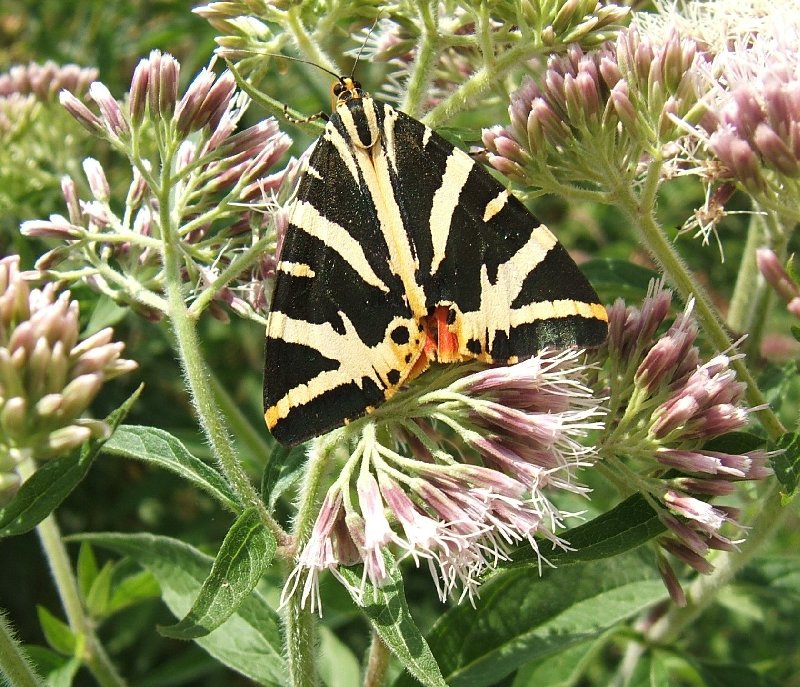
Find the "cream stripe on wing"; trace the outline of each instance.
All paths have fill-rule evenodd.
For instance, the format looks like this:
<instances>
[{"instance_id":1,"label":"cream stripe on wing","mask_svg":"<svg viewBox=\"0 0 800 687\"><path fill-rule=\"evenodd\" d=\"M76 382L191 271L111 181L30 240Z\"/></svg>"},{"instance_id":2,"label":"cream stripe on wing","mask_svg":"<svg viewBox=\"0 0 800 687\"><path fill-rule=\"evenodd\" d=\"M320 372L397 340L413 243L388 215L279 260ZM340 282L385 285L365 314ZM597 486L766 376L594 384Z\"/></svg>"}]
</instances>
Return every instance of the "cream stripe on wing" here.
<instances>
[{"instance_id":1,"label":"cream stripe on wing","mask_svg":"<svg viewBox=\"0 0 800 687\"><path fill-rule=\"evenodd\" d=\"M321 356L339 362L339 368L321 372L307 382L294 387L266 411L266 418L270 428L279 420L288 416L292 409L303 405L320 395L343 385L354 383L363 389L363 378L369 379L379 387L385 389L391 386L385 375L393 369L399 370L402 363L398 358L396 346L388 336L373 347L368 346L363 342L351 321L343 311L338 313L344 327L344 333L338 333L329 322L313 323L291 318L278 311L273 311L270 315L268 325L268 336L289 343L313 346ZM389 325L388 330L392 330L399 324L412 327L414 321L396 317Z\"/></svg>"},{"instance_id":2,"label":"cream stripe on wing","mask_svg":"<svg viewBox=\"0 0 800 687\"><path fill-rule=\"evenodd\" d=\"M441 185L434 194L430 217L430 229L433 246L433 256L430 271L431 275L435 274L444 257L454 212L459 202L461 192L475 163L470 157L458 149L454 149L447 160L445 171L443 175Z\"/></svg>"},{"instance_id":3,"label":"cream stripe on wing","mask_svg":"<svg viewBox=\"0 0 800 687\"><path fill-rule=\"evenodd\" d=\"M358 274L367 283L387 293L391 290L374 272L367 259L362 246L347 230L338 224L326 218L312 205L305 201L297 201L293 209L290 222L308 234L320 240L327 246L338 253Z\"/></svg>"}]
</instances>

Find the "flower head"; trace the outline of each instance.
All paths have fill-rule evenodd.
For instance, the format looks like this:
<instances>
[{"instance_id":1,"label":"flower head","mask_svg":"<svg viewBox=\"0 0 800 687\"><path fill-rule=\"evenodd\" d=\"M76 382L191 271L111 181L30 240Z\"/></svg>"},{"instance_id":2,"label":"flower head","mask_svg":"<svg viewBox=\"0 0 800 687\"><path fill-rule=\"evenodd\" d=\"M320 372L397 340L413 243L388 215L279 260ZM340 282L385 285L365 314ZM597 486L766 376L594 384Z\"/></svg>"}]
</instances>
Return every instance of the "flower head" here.
<instances>
[{"instance_id":1,"label":"flower head","mask_svg":"<svg viewBox=\"0 0 800 687\"><path fill-rule=\"evenodd\" d=\"M81 279L97 290L136 309L150 319L158 319L166 309L162 296L165 275L161 248L164 238L182 243L182 275L197 294L212 292L202 300L213 315L225 319L228 315L219 305L224 303L241 316L259 319L255 306L265 299L248 295L263 292L262 268L252 260L237 271L230 267L260 239L264 245L257 255L273 255L279 233L273 218L279 206L277 196L288 169L275 169L291 142L272 118L240 130L239 122L250 101L238 91L230 71L218 75L205 67L182 94L178 90L179 63L170 55L153 51L134 71L127 105L118 103L103 83L93 82L88 90L97 112L66 91L61 94L62 103L81 124L129 155L134 166L125 200L115 198L100 163L88 158L83 165L92 196L79 199L75 181L67 177L61 182L68 216L51 215L49 219L23 222L22 234L59 238L66 242L42 256L36 266L56 279ZM137 134L137 145L133 145L134 132L150 127L167 141L150 155L142 154L147 137ZM163 204L168 202L173 210L165 214ZM161 225L166 216L174 227ZM233 290L247 291L243 299Z\"/></svg>"},{"instance_id":2,"label":"flower head","mask_svg":"<svg viewBox=\"0 0 800 687\"><path fill-rule=\"evenodd\" d=\"M9 495L9 489L18 483L16 465L27 460L44 460L63 455L90 438L108 434L108 427L101 421L82 419L83 415L105 381L135 369L137 363L120 357L125 345L112 341L113 331L108 327L81 341L79 337L78 302L70 300L68 291L57 296L53 283L41 289L31 289L19 269L19 256L13 255L0 260L0 500Z\"/></svg>"},{"instance_id":3,"label":"flower head","mask_svg":"<svg viewBox=\"0 0 800 687\"><path fill-rule=\"evenodd\" d=\"M581 443L588 433L600 429L602 412L581 379L587 369L579 362L580 352L571 350L558 353L544 352L517 365L480 370L464 375L460 367L443 368L426 374L429 384L415 383L406 393L382 406L364 422L354 450L327 495L312 536L300 554L294 580L305 574L309 590L317 588L313 579L321 570L360 561L364 566L364 578L378 585L387 579L386 555L392 551L427 565L442 600L455 593L472 598L485 572L507 558L512 546L525 542L537 551L540 538L565 547L557 532L570 514L559 509L551 498L561 490L582 495L587 490L575 480L575 469L592 463L593 451ZM310 590L303 595L315 599Z\"/></svg>"},{"instance_id":4,"label":"flower head","mask_svg":"<svg viewBox=\"0 0 800 687\"><path fill-rule=\"evenodd\" d=\"M692 301L661 336L655 336L667 315L670 296L661 283L653 283L641 310L618 303L609 310L610 406L617 417L611 419L607 436L602 440L602 452L616 458L608 463L619 472L618 479L644 494L668 531L658 542L665 550L702 573L713 569L707 558L711 549L731 547L733 543L722 531L725 525L737 526L729 509L711 504L708 499L733 493L736 482L761 479L771 473L766 465L768 456L762 449L733 454L714 448L713 440L745 426L750 410L742 404L745 386L737 380L731 363L741 355L718 354L703 362L695 343L698 331L692 317ZM675 601L685 601L672 571L663 575ZM662 556L658 567L667 571L668 562Z\"/></svg>"}]
</instances>

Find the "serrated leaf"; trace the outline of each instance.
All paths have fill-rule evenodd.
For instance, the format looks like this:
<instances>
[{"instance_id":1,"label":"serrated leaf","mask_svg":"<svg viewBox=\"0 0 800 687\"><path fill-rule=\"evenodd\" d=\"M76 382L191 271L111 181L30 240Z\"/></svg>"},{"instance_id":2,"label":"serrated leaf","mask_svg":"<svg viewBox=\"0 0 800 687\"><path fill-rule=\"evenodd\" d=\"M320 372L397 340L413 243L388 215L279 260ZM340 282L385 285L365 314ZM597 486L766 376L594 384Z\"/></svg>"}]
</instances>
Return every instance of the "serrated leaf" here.
<instances>
[{"instance_id":1,"label":"serrated leaf","mask_svg":"<svg viewBox=\"0 0 800 687\"><path fill-rule=\"evenodd\" d=\"M29 531L56 509L83 479L105 443L107 439L96 439L88 442L68 456L43 463L22 486L12 501L0 510L0 538L21 534ZM113 432L123 420L144 388L140 386L120 407L108 415L105 421Z\"/></svg>"},{"instance_id":2,"label":"serrated leaf","mask_svg":"<svg viewBox=\"0 0 800 687\"><path fill-rule=\"evenodd\" d=\"M666 592L650 560L634 553L553 570L549 569L540 577L525 569L506 571L492 578L482 586L474 608L465 603L449 610L434 626L427 638L448 685L454 687L494 685L526 662L554 655L568 648L601 635L617 624L664 599ZM407 687L413 682L402 675L395 685Z\"/></svg>"},{"instance_id":3,"label":"serrated leaf","mask_svg":"<svg viewBox=\"0 0 800 687\"><path fill-rule=\"evenodd\" d=\"M92 548L87 543L80 546L76 569L79 587L83 599L87 598L90 589L98 573L98 566Z\"/></svg>"},{"instance_id":4,"label":"serrated leaf","mask_svg":"<svg viewBox=\"0 0 800 687\"><path fill-rule=\"evenodd\" d=\"M277 615L256 589L242 603L234 614L211 634L194 640L223 664L239 672L260 684L269 686L286 684L287 672L283 659L283 645ZM160 584L163 600L176 617L183 617L189 611L212 567L213 559L187 544L171 538L146 534L91 533L70 538L88 542L128 556L151 572Z\"/></svg>"},{"instance_id":5,"label":"serrated leaf","mask_svg":"<svg viewBox=\"0 0 800 687\"><path fill-rule=\"evenodd\" d=\"M104 452L122 457L150 463L169 470L204 490L232 511L237 512L240 508L239 501L222 475L213 468L189 452L180 440L167 432L157 428L144 426L122 425L105 445Z\"/></svg>"},{"instance_id":6,"label":"serrated leaf","mask_svg":"<svg viewBox=\"0 0 800 687\"><path fill-rule=\"evenodd\" d=\"M278 499L301 479L307 458L305 444L288 448L276 443L272 451L262 477L261 492L263 501L267 506L270 512L273 512Z\"/></svg>"},{"instance_id":7,"label":"serrated leaf","mask_svg":"<svg viewBox=\"0 0 800 687\"><path fill-rule=\"evenodd\" d=\"M770 460L774 471L787 497L795 496L800 478L800 434L793 432L788 432L781 436L775 443L774 448L782 452L772 456Z\"/></svg>"},{"instance_id":8,"label":"serrated leaf","mask_svg":"<svg viewBox=\"0 0 800 687\"><path fill-rule=\"evenodd\" d=\"M199 594L188 614L178 624L159 628L160 634L177 639L192 639L209 634L229 618L250 594L273 559L277 546L276 540L272 532L265 528L257 509L249 508L237 519L225 537L208 577L203 584Z\"/></svg>"},{"instance_id":9,"label":"serrated leaf","mask_svg":"<svg viewBox=\"0 0 800 687\"><path fill-rule=\"evenodd\" d=\"M76 638L69 626L66 623L55 616L46 608L42 606L37 606L37 614L42 631L49 646L60 654L67 656L71 656L75 653L76 643Z\"/></svg>"},{"instance_id":10,"label":"serrated leaf","mask_svg":"<svg viewBox=\"0 0 800 687\"><path fill-rule=\"evenodd\" d=\"M405 598L402 579L394 559L387 555L385 558L387 570L392 571L389 578L385 584L376 588L367 581L364 585L363 597L359 598L355 591L362 587L361 567L341 568L340 572L347 582L349 590L368 618L373 629L377 632L384 643L399 660L402 666L422 684L431 687L448 687L430 649L421 632L412 618Z\"/></svg>"},{"instance_id":11,"label":"serrated leaf","mask_svg":"<svg viewBox=\"0 0 800 687\"><path fill-rule=\"evenodd\" d=\"M664 531L664 527L653 510L639 494L627 499L611 510L582 525L563 532L560 536L570 544L570 550L554 547L550 542L542 542L539 547L541 555L555 565L562 566L616 556L636 548ZM539 556L529 545L515 547L511 553L512 561L499 565L498 570L525 567L539 568L540 561Z\"/></svg>"}]
</instances>

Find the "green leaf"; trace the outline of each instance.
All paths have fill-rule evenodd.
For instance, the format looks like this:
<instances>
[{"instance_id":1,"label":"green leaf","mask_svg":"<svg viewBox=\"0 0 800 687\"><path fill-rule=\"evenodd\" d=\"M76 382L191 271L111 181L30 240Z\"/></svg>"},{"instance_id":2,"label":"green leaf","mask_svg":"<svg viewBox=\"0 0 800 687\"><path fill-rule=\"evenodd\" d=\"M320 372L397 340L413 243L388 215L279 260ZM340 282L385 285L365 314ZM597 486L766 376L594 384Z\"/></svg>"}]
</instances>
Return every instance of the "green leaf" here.
<instances>
[{"instance_id":1,"label":"green leaf","mask_svg":"<svg viewBox=\"0 0 800 687\"><path fill-rule=\"evenodd\" d=\"M793 432L788 432L781 436L775 443L774 448L782 452L770 458L774 472L784 490L784 494L789 498L793 497L797 491L800 474L800 434Z\"/></svg>"},{"instance_id":2,"label":"green leaf","mask_svg":"<svg viewBox=\"0 0 800 687\"><path fill-rule=\"evenodd\" d=\"M125 425L120 427L111 439L105 444L104 451L111 454L150 463L166 469L178 475L204 490L233 512L238 512L240 508L239 501L222 475L213 468L189 452L180 440L163 430L152 427Z\"/></svg>"},{"instance_id":3,"label":"green leaf","mask_svg":"<svg viewBox=\"0 0 800 687\"><path fill-rule=\"evenodd\" d=\"M49 646L59 653L65 656L70 656L74 655L76 647L76 638L69 626L64 622L52 614L49 610L42 606L37 606L37 613L40 625L46 640Z\"/></svg>"},{"instance_id":4,"label":"green leaf","mask_svg":"<svg viewBox=\"0 0 800 687\"><path fill-rule=\"evenodd\" d=\"M555 565L561 566L612 557L634 549L664 531L664 527L653 510L639 494L627 499L613 509L580 526L567 530L560 536L570 544L570 551L555 547L550 542L542 542L539 547L542 556ZM515 547L511 554L512 561L502 564L498 569L510 569L522 567L538 569L540 560L536 552L528 545Z\"/></svg>"},{"instance_id":5,"label":"green leaf","mask_svg":"<svg viewBox=\"0 0 800 687\"><path fill-rule=\"evenodd\" d=\"M428 642L450 687L494 685L525 663L557 654L573 646L598 637L619 623L664 599L666 592L649 558L633 552L620 556L557 569L547 569L541 577L526 568L499 573L482 586L474 607L462 604L449 610L435 625L428 637ZM406 687L412 684L406 675L394 684Z\"/></svg>"},{"instance_id":6,"label":"green leaf","mask_svg":"<svg viewBox=\"0 0 800 687\"><path fill-rule=\"evenodd\" d=\"M348 590L370 620L371 625L385 644L399 660L402 666L422 684L431 687L448 687L428 645L410 614L404 593L402 578L396 563L391 556L385 555L386 568L391 572L389 579L380 587L375 587L367 581L363 586L363 597L359 598L357 591L362 588L361 566L350 568L341 568L340 572L347 582Z\"/></svg>"},{"instance_id":7,"label":"green leaf","mask_svg":"<svg viewBox=\"0 0 800 687\"><path fill-rule=\"evenodd\" d=\"M87 543L80 546L76 569L77 573L77 579L83 600L87 598L90 589L98 573L98 566L92 548Z\"/></svg>"},{"instance_id":8,"label":"green leaf","mask_svg":"<svg viewBox=\"0 0 800 687\"><path fill-rule=\"evenodd\" d=\"M548 687L571 687L576 684L587 665L596 654L597 646L605 644L605 638L581 643L569 647L551 656L547 656L539 660L527 663L518 670L513 683L513 687L540 687L544 685Z\"/></svg>"},{"instance_id":9,"label":"green leaf","mask_svg":"<svg viewBox=\"0 0 800 687\"><path fill-rule=\"evenodd\" d=\"M99 618L105 617L108 612L111 595L111 587L112 575L114 567L111 562L107 562L103 567L95 579L86 597L86 606L92 617Z\"/></svg>"},{"instance_id":10,"label":"green leaf","mask_svg":"<svg viewBox=\"0 0 800 687\"><path fill-rule=\"evenodd\" d=\"M625 260L613 259L593 259L581 264L580 269L595 289L607 299L621 297L631 301L641 301L646 294L651 279L660 279L660 274L653 270L635 264Z\"/></svg>"},{"instance_id":11,"label":"green leaf","mask_svg":"<svg viewBox=\"0 0 800 687\"><path fill-rule=\"evenodd\" d=\"M301 479L307 456L306 448L303 444L289 448L282 446L276 442L262 476L261 492L263 501L271 512L273 512L278 499Z\"/></svg>"},{"instance_id":12,"label":"green leaf","mask_svg":"<svg viewBox=\"0 0 800 687\"><path fill-rule=\"evenodd\" d=\"M188 614L178 624L158 628L162 635L177 639L191 639L207 635L227 620L250 594L273 559L277 546L273 533L264 527L257 508L250 508L242 513L228 532L221 546L209 576L203 584L199 594Z\"/></svg>"},{"instance_id":13,"label":"green leaf","mask_svg":"<svg viewBox=\"0 0 800 687\"><path fill-rule=\"evenodd\" d=\"M325 626L320 626L319 633L318 667L322 682L328 687L348 687L361 684L359 661L350 649L337 637L335 633Z\"/></svg>"},{"instance_id":14,"label":"green leaf","mask_svg":"<svg viewBox=\"0 0 800 687\"><path fill-rule=\"evenodd\" d=\"M6 506L0 509L0 538L21 534L29 531L56 509L83 479L106 441L105 439L95 439L87 442L78 450L68 456L43 463L22 486L12 501ZM113 432L123 420L144 388L140 386L120 407L108 415L105 420Z\"/></svg>"},{"instance_id":15,"label":"green leaf","mask_svg":"<svg viewBox=\"0 0 800 687\"><path fill-rule=\"evenodd\" d=\"M153 575L147 570L142 570L134 574L126 576L114 584L107 610L108 616L122 609L148 599L159 598L161 590L158 583Z\"/></svg>"},{"instance_id":16,"label":"green leaf","mask_svg":"<svg viewBox=\"0 0 800 687\"><path fill-rule=\"evenodd\" d=\"M718 451L731 454L742 454L759 449L764 448L765 440L764 438L750 432L737 431L721 435L710 440L703 445L703 450Z\"/></svg>"},{"instance_id":17,"label":"green leaf","mask_svg":"<svg viewBox=\"0 0 800 687\"><path fill-rule=\"evenodd\" d=\"M194 640L222 663L262 685L285 685L288 674L283 659L283 644L277 615L256 589L241 604L234 614L211 634ZM146 534L93 533L75 536L70 539L88 542L128 556L151 572L161 585L163 600L176 617L181 618L188 613L211 570L213 559L187 544L171 538Z\"/></svg>"},{"instance_id":18,"label":"green leaf","mask_svg":"<svg viewBox=\"0 0 800 687\"><path fill-rule=\"evenodd\" d=\"M75 677L81 665L80 659L76 657L72 657L67 660L59 667L51 671L47 675L47 681L48 687L71 687Z\"/></svg>"}]
</instances>

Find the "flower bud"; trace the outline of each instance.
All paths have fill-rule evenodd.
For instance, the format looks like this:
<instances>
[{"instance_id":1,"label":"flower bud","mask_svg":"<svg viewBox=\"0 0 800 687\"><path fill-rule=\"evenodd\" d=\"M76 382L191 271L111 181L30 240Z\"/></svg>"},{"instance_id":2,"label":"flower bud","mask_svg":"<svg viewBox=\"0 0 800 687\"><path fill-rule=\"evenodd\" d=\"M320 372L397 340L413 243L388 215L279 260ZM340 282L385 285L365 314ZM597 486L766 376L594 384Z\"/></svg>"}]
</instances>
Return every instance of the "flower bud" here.
<instances>
[{"instance_id":1,"label":"flower bud","mask_svg":"<svg viewBox=\"0 0 800 687\"><path fill-rule=\"evenodd\" d=\"M104 128L100 119L90 111L88 107L84 104L70 92L65 90L60 93L59 101L64 108L88 131L93 134L100 134L104 132Z\"/></svg>"},{"instance_id":2,"label":"flower bud","mask_svg":"<svg viewBox=\"0 0 800 687\"><path fill-rule=\"evenodd\" d=\"M89 94L98 106L108 131L118 138L124 138L130 136L130 129L128 124L117 101L113 97L107 87L100 82L93 82L90 87Z\"/></svg>"}]
</instances>

